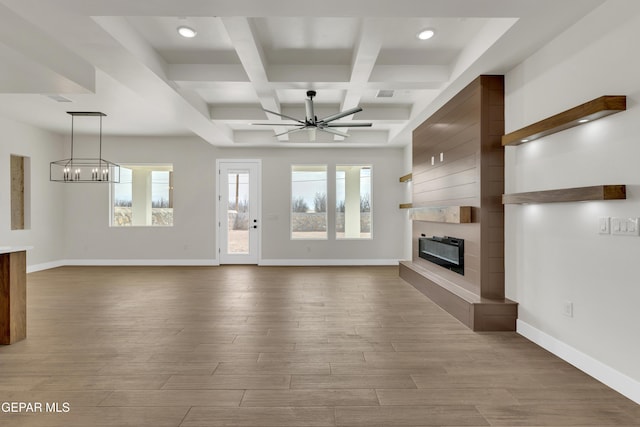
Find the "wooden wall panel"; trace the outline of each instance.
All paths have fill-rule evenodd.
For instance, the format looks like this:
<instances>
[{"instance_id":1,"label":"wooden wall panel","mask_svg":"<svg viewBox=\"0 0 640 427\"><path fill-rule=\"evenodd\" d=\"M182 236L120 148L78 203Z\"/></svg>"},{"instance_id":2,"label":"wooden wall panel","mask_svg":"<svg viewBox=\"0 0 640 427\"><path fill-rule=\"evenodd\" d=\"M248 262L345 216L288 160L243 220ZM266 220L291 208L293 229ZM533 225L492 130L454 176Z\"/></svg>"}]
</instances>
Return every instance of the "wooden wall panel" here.
<instances>
[{"instance_id":1,"label":"wooden wall panel","mask_svg":"<svg viewBox=\"0 0 640 427\"><path fill-rule=\"evenodd\" d=\"M439 163L437 157L440 152L448 152L453 150L460 146L477 141L479 129L479 123L475 122L457 131L458 126L447 126L451 132L456 132L455 135L442 135L442 130L438 130L439 136L422 133L422 137L425 142L429 141L434 144L413 153L414 157L413 159L416 166L423 166L428 167L433 166L430 164L431 156L436 156L436 167ZM446 157L451 160L451 155ZM474 144L474 148L480 148ZM446 139L438 139L439 137Z\"/></svg>"},{"instance_id":2,"label":"wooden wall panel","mask_svg":"<svg viewBox=\"0 0 640 427\"><path fill-rule=\"evenodd\" d=\"M440 178L446 176L450 173L455 173L471 169L475 169L477 165L477 152L473 151L472 153L462 157L462 153L454 160L448 160L449 168L429 167L425 166L416 172L411 175L416 176L416 180L422 182Z\"/></svg>"},{"instance_id":3,"label":"wooden wall panel","mask_svg":"<svg viewBox=\"0 0 640 427\"><path fill-rule=\"evenodd\" d=\"M459 186L447 187L430 190L431 191L414 192L414 199L416 199L413 203L413 207L434 205L435 206L442 205L463 205L468 206L477 203L472 203L477 201L477 186L475 182Z\"/></svg>"},{"instance_id":4,"label":"wooden wall panel","mask_svg":"<svg viewBox=\"0 0 640 427\"><path fill-rule=\"evenodd\" d=\"M419 198L413 203L420 204L423 193L424 193L425 201L431 200L429 194L434 191L454 189L461 187L469 186L471 189L471 194L465 197L472 197L477 194L476 184L477 182L477 174L474 168L459 172L455 172L445 176L414 185L413 192Z\"/></svg>"},{"instance_id":5,"label":"wooden wall panel","mask_svg":"<svg viewBox=\"0 0 640 427\"><path fill-rule=\"evenodd\" d=\"M504 173L500 174L496 172L496 168L504 168L504 149L501 142L501 138L504 133L504 79L487 79L483 85L482 108L483 112L482 119L481 149L480 188L482 201L480 225L481 229L481 263L482 267L481 276L481 296L488 298L504 298L504 252L492 250L498 245L504 245L504 209L502 205L502 197L500 193L504 193Z\"/></svg>"},{"instance_id":6,"label":"wooden wall panel","mask_svg":"<svg viewBox=\"0 0 640 427\"><path fill-rule=\"evenodd\" d=\"M412 262L481 297L504 299L504 212L501 198L504 191L504 150L501 143L501 137L504 133L504 81L502 76L481 76L469 85L413 132L413 206L464 205L472 206L472 224L449 224L413 222L413 233L414 247ZM441 236L446 235L465 239L465 276L459 275L418 257L417 242L420 234ZM444 153L444 161L440 162L440 152ZM435 165L431 164L431 157L435 156Z\"/></svg>"},{"instance_id":7,"label":"wooden wall panel","mask_svg":"<svg viewBox=\"0 0 640 427\"><path fill-rule=\"evenodd\" d=\"M413 194L412 198L413 206L457 205L480 206L479 166L479 153L481 95L480 85L471 84L456 96L414 131L413 136ZM475 294L480 294L481 264L479 223L460 225L456 224L422 223L414 220L413 227L414 241L413 262L423 268ZM418 257L417 244L420 234L428 236L450 236L465 239L465 272L463 276ZM440 152L444 153L444 161L440 162ZM435 157L435 165L431 164L431 156Z\"/></svg>"},{"instance_id":8,"label":"wooden wall panel","mask_svg":"<svg viewBox=\"0 0 640 427\"><path fill-rule=\"evenodd\" d=\"M438 128L433 128L434 132L431 134L425 131L418 134L414 134L415 138L426 140L427 139L433 141L433 145L421 147L415 151L416 159L425 159L428 154L437 152L450 150L456 146L466 143L476 138L480 125L479 121L470 121L457 124L443 124ZM476 100L473 97L472 101Z\"/></svg>"}]
</instances>

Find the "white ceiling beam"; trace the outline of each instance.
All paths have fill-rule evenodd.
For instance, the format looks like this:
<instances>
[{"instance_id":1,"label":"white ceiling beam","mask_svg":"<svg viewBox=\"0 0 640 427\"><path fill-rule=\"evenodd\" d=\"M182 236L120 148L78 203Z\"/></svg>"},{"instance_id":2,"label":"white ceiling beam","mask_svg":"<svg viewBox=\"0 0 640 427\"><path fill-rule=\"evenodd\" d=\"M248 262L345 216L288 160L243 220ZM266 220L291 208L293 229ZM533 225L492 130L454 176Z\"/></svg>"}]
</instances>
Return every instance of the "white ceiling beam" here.
<instances>
[{"instance_id":1,"label":"white ceiling beam","mask_svg":"<svg viewBox=\"0 0 640 427\"><path fill-rule=\"evenodd\" d=\"M380 52L382 46L381 33L381 28L376 20L364 18L363 20L358 39L354 48L351 67L350 86L346 92L340 110L342 111L354 108L359 105L362 94L363 87L369 80ZM335 134L334 139L339 141L345 138ZM354 116L347 116L342 120L347 121L351 120Z\"/></svg>"},{"instance_id":2,"label":"white ceiling beam","mask_svg":"<svg viewBox=\"0 0 640 427\"><path fill-rule=\"evenodd\" d=\"M357 121L369 121L388 122L405 121L410 119L411 109L411 105L362 105L363 111L357 114Z\"/></svg>"},{"instance_id":3,"label":"white ceiling beam","mask_svg":"<svg viewBox=\"0 0 640 427\"><path fill-rule=\"evenodd\" d=\"M242 17L226 17L221 19L224 26L249 79L253 85L262 108L272 111L280 112L280 104L276 92L268 85L269 81L266 70L267 66L265 56L261 46L255 35L248 18ZM277 136L277 140L288 141L288 134ZM280 117L272 114L268 114L270 119L274 121L280 121ZM275 133L278 134L287 130L281 127L275 127Z\"/></svg>"},{"instance_id":4,"label":"white ceiling beam","mask_svg":"<svg viewBox=\"0 0 640 427\"><path fill-rule=\"evenodd\" d=\"M338 142L334 141L331 134L320 131L316 132L316 141L310 142L306 132L298 132L291 135L289 142L272 143L268 146L275 146L303 148L334 148L338 146L343 147L382 147L387 146L389 138L387 130L361 130L349 129L350 137L343 142ZM247 146L264 146L266 133L260 130L236 130L234 133L234 138L238 145Z\"/></svg>"},{"instance_id":5,"label":"white ceiling beam","mask_svg":"<svg viewBox=\"0 0 640 427\"><path fill-rule=\"evenodd\" d=\"M210 114L212 120L228 121L262 121L266 120L265 112L261 109L253 105L224 104L210 106ZM357 121L375 121L388 123L409 120L411 111L411 105L365 105L363 111L357 114ZM282 113L296 117L304 113L304 108L300 107L289 107L283 106ZM318 114L322 115L336 113L338 105L322 105L317 108Z\"/></svg>"},{"instance_id":6,"label":"white ceiling beam","mask_svg":"<svg viewBox=\"0 0 640 427\"><path fill-rule=\"evenodd\" d=\"M350 71L348 66L319 64L315 65L302 65L292 64L290 65L269 65L268 70L268 79L261 83L265 85L287 82L304 83L310 82L333 83L349 83ZM187 82L247 82L251 81L242 64L167 64L167 76L169 80Z\"/></svg>"},{"instance_id":7,"label":"white ceiling beam","mask_svg":"<svg viewBox=\"0 0 640 427\"><path fill-rule=\"evenodd\" d=\"M167 64L167 78L172 81L181 82L249 82L249 78L241 64Z\"/></svg>"},{"instance_id":8,"label":"white ceiling beam","mask_svg":"<svg viewBox=\"0 0 640 427\"><path fill-rule=\"evenodd\" d=\"M229 121L257 121L265 119L265 112L260 108L259 108L254 105L226 105L216 105L210 106L210 114L212 120Z\"/></svg>"},{"instance_id":9,"label":"white ceiling beam","mask_svg":"<svg viewBox=\"0 0 640 427\"><path fill-rule=\"evenodd\" d=\"M372 72L381 49L382 43L380 36L380 28L376 26L376 20L364 19L357 43L354 47L352 60L350 82L352 87L356 85L360 87L369 81ZM347 91L345 97L341 106L341 110L357 107L362 95L361 89L352 89Z\"/></svg>"},{"instance_id":10,"label":"white ceiling beam","mask_svg":"<svg viewBox=\"0 0 640 427\"><path fill-rule=\"evenodd\" d=\"M274 83L283 82L302 82L309 83L324 82L328 83L341 82L348 82L350 78L350 68L345 65L332 65L318 64L310 65L289 64L285 65L270 65L268 69L269 81Z\"/></svg>"},{"instance_id":11,"label":"white ceiling beam","mask_svg":"<svg viewBox=\"0 0 640 427\"><path fill-rule=\"evenodd\" d=\"M92 20L111 36L111 40L102 40L101 50L93 49L91 44L81 44L77 47L97 66L144 99L150 104L150 108L158 109L185 126L211 144L228 144L232 142L232 131L227 127L211 122L207 105L200 98L174 88L175 84L166 78L166 64L158 54L134 31L124 17L96 17ZM69 18L75 21L82 18Z\"/></svg>"},{"instance_id":12,"label":"white ceiling beam","mask_svg":"<svg viewBox=\"0 0 640 427\"><path fill-rule=\"evenodd\" d=\"M370 82L384 82L388 83L403 82L415 83L420 82L424 83L428 82L441 84L449 81L450 73L449 67L445 66L423 65L376 65L372 71L370 78Z\"/></svg>"},{"instance_id":13,"label":"white ceiling beam","mask_svg":"<svg viewBox=\"0 0 640 427\"><path fill-rule=\"evenodd\" d=\"M14 66L17 73L13 76L21 92L46 93L86 93L95 91L95 68L88 62L78 55L54 40L31 23L27 21L0 3L0 42L6 46L5 52L13 58ZM24 74L37 73L38 77L45 79L44 81L34 81L32 90L26 79L21 74L21 67L29 67ZM7 79L12 75L3 73L2 86L11 86L11 82Z\"/></svg>"}]
</instances>

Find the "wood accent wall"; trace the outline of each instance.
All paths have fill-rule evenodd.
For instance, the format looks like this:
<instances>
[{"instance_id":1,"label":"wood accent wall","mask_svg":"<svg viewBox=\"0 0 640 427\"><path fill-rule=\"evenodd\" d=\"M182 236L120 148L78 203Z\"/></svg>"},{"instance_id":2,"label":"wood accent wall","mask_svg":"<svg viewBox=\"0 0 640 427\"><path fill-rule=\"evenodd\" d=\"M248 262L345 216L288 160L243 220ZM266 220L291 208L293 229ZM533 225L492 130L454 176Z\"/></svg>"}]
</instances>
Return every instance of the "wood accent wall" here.
<instances>
[{"instance_id":1,"label":"wood accent wall","mask_svg":"<svg viewBox=\"0 0 640 427\"><path fill-rule=\"evenodd\" d=\"M411 262L400 262L400 276L430 298L471 329L479 331L500 330L515 330L517 315L517 303L504 299L504 209L502 203L504 188L504 150L501 140L504 130L504 76L480 76L455 96L413 132L413 209L448 206L471 206L470 223L457 224L421 221L414 217L413 226L413 253ZM465 240L465 275L460 275L418 257L418 240L422 235L458 237Z\"/></svg>"},{"instance_id":2,"label":"wood accent wall","mask_svg":"<svg viewBox=\"0 0 640 427\"><path fill-rule=\"evenodd\" d=\"M504 188L504 149L501 144L501 138L504 132L504 76L480 76L470 84L415 130L413 134L413 208L433 206L456 206L467 205L472 207L471 224L447 224L413 221L413 262L482 297L489 298L504 298L504 211L501 200ZM417 254L417 241L421 234L428 236L446 235L465 239L465 275L461 276L419 258Z\"/></svg>"}]
</instances>

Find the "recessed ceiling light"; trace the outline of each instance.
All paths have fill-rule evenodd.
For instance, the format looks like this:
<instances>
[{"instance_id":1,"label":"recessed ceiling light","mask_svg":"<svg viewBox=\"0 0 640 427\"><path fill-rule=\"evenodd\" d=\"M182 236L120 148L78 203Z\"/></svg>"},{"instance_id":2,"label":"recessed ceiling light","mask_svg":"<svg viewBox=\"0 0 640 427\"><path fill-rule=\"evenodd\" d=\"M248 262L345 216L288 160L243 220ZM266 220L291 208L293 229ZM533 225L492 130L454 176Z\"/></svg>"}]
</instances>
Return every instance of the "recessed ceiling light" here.
<instances>
[{"instance_id":1,"label":"recessed ceiling light","mask_svg":"<svg viewBox=\"0 0 640 427\"><path fill-rule=\"evenodd\" d=\"M177 31L182 37L187 38L191 38L195 37L197 33L194 29L187 26L178 26Z\"/></svg>"},{"instance_id":2,"label":"recessed ceiling light","mask_svg":"<svg viewBox=\"0 0 640 427\"><path fill-rule=\"evenodd\" d=\"M589 122L589 119L582 119L578 120L578 123L584 123Z\"/></svg>"},{"instance_id":3,"label":"recessed ceiling light","mask_svg":"<svg viewBox=\"0 0 640 427\"><path fill-rule=\"evenodd\" d=\"M522 139L521 142L524 143L531 141L528 139Z\"/></svg>"},{"instance_id":4,"label":"recessed ceiling light","mask_svg":"<svg viewBox=\"0 0 640 427\"><path fill-rule=\"evenodd\" d=\"M427 40L431 38L435 35L435 31L432 29L426 29L421 31L417 34L417 38L421 40Z\"/></svg>"}]
</instances>

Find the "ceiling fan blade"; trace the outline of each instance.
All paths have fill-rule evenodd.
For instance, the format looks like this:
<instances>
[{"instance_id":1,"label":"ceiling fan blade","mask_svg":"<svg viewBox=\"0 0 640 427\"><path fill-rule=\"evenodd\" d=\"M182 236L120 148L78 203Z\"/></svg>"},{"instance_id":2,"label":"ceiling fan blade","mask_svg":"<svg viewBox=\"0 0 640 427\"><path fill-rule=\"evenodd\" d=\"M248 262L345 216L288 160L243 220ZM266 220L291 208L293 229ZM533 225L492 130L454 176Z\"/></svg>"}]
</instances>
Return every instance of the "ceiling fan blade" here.
<instances>
[{"instance_id":1,"label":"ceiling fan blade","mask_svg":"<svg viewBox=\"0 0 640 427\"><path fill-rule=\"evenodd\" d=\"M278 137L287 134L298 132L302 130L307 128L306 126L304 127L300 127L293 129L274 135L274 137Z\"/></svg>"},{"instance_id":2,"label":"ceiling fan blade","mask_svg":"<svg viewBox=\"0 0 640 427\"><path fill-rule=\"evenodd\" d=\"M250 125L254 125L275 126L299 126L303 123L298 123L276 122L269 122L267 123L250 123Z\"/></svg>"},{"instance_id":3,"label":"ceiling fan blade","mask_svg":"<svg viewBox=\"0 0 640 427\"><path fill-rule=\"evenodd\" d=\"M349 137L350 135L344 132L333 129L333 128L324 127L322 128L317 128L320 129L322 131L337 135L344 137Z\"/></svg>"},{"instance_id":4,"label":"ceiling fan blade","mask_svg":"<svg viewBox=\"0 0 640 427\"><path fill-rule=\"evenodd\" d=\"M289 116L276 112L269 110L263 108L263 111L291 120L301 124L305 124L304 122Z\"/></svg>"},{"instance_id":5,"label":"ceiling fan blade","mask_svg":"<svg viewBox=\"0 0 640 427\"><path fill-rule=\"evenodd\" d=\"M318 121L321 122L328 123L335 120L354 114L359 112L362 111L362 107L357 107L332 115L328 116Z\"/></svg>"},{"instance_id":6,"label":"ceiling fan blade","mask_svg":"<svg viewBox=\"0 0 640 427\"><path fill-rule=\"evenodd\" d=\"M371 127L373 123L348 123L344 122L340 123L339 122L337 123L329 123L324 126L329 127Z\"/></svg>"},{"instance_id":7,"label":"ceiling fan blade","mask_svg":"<svg viewBox=\"0 0 640 427\"><path fill-rule=\"evenodd\" d=\"M314 110L313 100L311 99L305 99L305 106L306 118L307 122L314 124L316 123L316 120Z\"/></svg>"}]
</instances>

